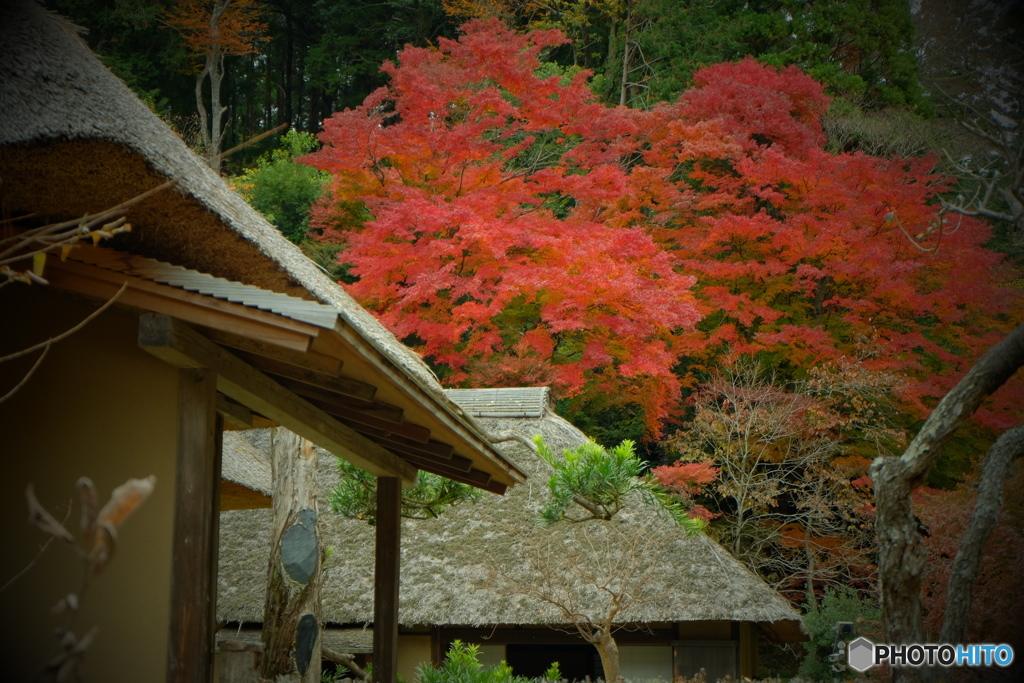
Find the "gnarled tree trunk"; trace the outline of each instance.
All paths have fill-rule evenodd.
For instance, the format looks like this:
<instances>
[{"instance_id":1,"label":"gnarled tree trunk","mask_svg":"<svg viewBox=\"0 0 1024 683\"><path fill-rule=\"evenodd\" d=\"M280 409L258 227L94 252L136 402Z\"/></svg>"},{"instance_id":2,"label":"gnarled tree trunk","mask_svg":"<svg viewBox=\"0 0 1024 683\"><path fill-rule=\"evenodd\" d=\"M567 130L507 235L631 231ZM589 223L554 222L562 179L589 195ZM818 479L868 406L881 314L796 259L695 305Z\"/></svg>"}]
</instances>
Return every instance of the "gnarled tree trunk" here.
<instances>
[{"instance_id":1,"label":"gnarled tree trunk","mask_svg":"<svg viewBox=\"0 0 1024 683\"><path fill-rule=\"evenodd\" d=\"M595 633L592 642L597 649L601 659L605 680L608 683L617 683L620 679L620 664L618 647L616 642L608 630L602 629Z\"/></svg>"},{"instance_id":2,"label":"gnarled tree trunk","mask_svg":"<svg viewBox=\"0 0 1024 683\"><path fill-rule=\"evenodd\" d=\"M263 639L264 649L260 672L261 678L274 683L286 681L316 683L320 680L321 660L321 615L320 598L322 554L317 526L317 508L315 491L316 454L311 443L283 428L276 428L272 437L273 517L266 603L263 624Z\"/></svg>"},{"instance_id":3,"label":"gnarled tree trunk","mask_svg":"<svg viewBox=\"0 0 1024 683\"><path fill-rule=\"evenodd\" d=\"M887 643L921 643L924 638L921 598L921 583L927 552L911 507L911 492L924 483L929 470L956 429L975 411L982 401L1010 378L1024 363L1024 325L1021 325L1002 341L983 355L960 382L944 397L901 457L878 458L871 465L870 474L875 486L876 530L883 621ZM972 588L976 571L970 572L967 556L961 564L959 554L950 581L950 596ZM924 669L894 667L894 682L905 683L933 678L937 672ZM983 492L988 488L1001 492L1007 468L985 466L981 484ZM979 496L980 512L977 506L975 516L984 516L984 507L992 505L990 496ZM966 553L979 561L981 548Z\"/></svg>"}]
</instances>

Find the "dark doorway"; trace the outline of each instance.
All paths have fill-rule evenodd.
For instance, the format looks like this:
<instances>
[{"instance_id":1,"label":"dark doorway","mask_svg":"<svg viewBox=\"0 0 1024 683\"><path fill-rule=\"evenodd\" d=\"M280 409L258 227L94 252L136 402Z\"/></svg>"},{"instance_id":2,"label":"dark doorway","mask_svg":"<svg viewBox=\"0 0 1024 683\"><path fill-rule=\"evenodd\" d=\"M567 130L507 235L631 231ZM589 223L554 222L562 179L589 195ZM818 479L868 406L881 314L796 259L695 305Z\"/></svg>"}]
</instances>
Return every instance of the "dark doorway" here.
<instances>
[{"instance_id":1,"label":"dark doorway","mask_svg":"<svg viewBox=\"0 0 1024 683\"><path fill-rule=\"evenodd\" d=\"M511 667L515 675L533 678L541 677L552 663L557 661L564 678L571 680L581 680L589 676L592 681L603 676L599 655L594 647L586 644L542 645L517 645L509 644L506 648L506 661Z\"/></svg>"}]
</instances>

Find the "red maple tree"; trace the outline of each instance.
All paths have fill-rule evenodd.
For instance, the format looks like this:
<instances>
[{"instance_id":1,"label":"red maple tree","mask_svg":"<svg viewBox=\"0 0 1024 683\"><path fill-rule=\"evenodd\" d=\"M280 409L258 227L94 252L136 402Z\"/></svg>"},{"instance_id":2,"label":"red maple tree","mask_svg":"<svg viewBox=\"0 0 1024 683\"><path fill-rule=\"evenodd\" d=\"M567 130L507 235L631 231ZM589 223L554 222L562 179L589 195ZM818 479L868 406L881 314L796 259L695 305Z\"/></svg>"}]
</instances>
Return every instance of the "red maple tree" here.
<instances>
[{"instance_id":1,"label":"red maple tree","mask_svg":"<svg viewBox=\"0 0 1024 683\"><path fill-rule=\"evenodd\" d=\"M652 235L697 279L705 356L764 353L799 376L822 363L855 357L873 371L897 371L907 378L901 396L919 415L959 377L980 353L1013 326L1020 315L1020 292L1009 285L1017 276L1000 255L985 248L991 229L981 221L941 214L936 198L949 181L933 173L935 158L889 159L854 153L833 154L824 149L820 118L828 103L819 84L793 67L780 71L747 59L735 64L720 64L697 72L694 86L675 103L656 110L644 161L648 171L630 176L631 212L652 216ZM1024 395L1018 382L981 418L997 428L1015 422Z\"/></svg>"},{"instance_id":2,"label":"red maple tree","mask_svg":"<svg viewBox=\"0 0 1024 683\"><path fill-rule=\"evenodd\" d=\"M481 375L505 383L540 377L549 380L564 397L598 392L645 406L652 431L678 398L680 382L671 370L682 350L677 343L679 329L691 329L699 317L690 289L695 278L678 273L674 255L658 246L643 227L608 221L627 190L628 168L622 157L636 146L640 131L637 113L598 105L586 85L587 74L538 76L540 52L565 41L555 30L518 35L495 22L473 21L459 41L441 40L438 49L405 48L398 64L385 64L391 83L370 96L361 107L337 114L324 123L323 149L304 160L333 174L332 195L314 212L314 222L333 237L364 210L370 217L342 236L349 246L342 256L361 279L349 290L394 332L426 355L453 385L468 379L470 369L489 366Z\"/></svg>"},{"instance_id":3,"label":"red maple tree","mask_svg":"<svg viewBox=\"0 0 1024 683\"><path fill-rule=\"evenodd\" d=\"M587 72L557 73L539 60L545 50L565 42L557 30L516 34L495 21L472 21L459 40L440 40L437 49L407 48L383 67L392 80L363 103L325 121L324 148L305 161L333 175L332 191L314 212L313 224L328 238L348 243L341 257L361 279L349 290L393 331L428 357L449 382L551 382L562 395L640 405L652 434L678 404L680 387L692 381L673 367L704 368L756 353L798 379L822 364L855 358L869 371L899 373L906 406L922 413L989 343L1020 317L1020 293L1008 286L1017 275L985 246L990 230L978 220L941 215L936 198L947 182L933 173L934 159L892 159L825 151L820 118L829 103L820 85L794 67L780 70L750 60L704 68L676 103L647 112L598 104L586 86ZM1015 420L1013 393L1024 403L1019 383L984 416L992 426Z\"/></svg>"}]
</instances>

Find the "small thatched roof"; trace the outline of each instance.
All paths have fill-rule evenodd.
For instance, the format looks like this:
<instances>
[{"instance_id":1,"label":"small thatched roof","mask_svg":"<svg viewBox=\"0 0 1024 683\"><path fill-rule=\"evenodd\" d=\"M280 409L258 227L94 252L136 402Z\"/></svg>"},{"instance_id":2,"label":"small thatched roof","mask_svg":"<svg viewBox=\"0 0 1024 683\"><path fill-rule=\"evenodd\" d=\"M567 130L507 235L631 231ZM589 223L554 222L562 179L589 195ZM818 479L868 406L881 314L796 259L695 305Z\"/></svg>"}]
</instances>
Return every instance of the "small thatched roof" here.
<instances>
[{"instance_id":1,"label":"small thatched roof","mask_svg":"<svg viewBox=\"0 0 1024 683\"><path fill-rule=\"evenodd\" d=\"M549 495L546 484L551 468L518 440L498 444L500 452L528 475L528 483L511 489L503 498L485 493L479 503L461 505L432 520L403 520L399 621L405 625L451 625L476 626L560 623L557 610L527 597L514 596L501 589L502 577L522 571L522 534L550 534L564 544L583 528L601 538L656 535L663 539L666 554L658 564L649 589L659 596L622 615L623 621L637 623L713 620L758 621L780 640L803 640L800 617L791 605L711 539L704 536L688 537L654 512L638 505L609 522L558 525L545 532L534 528L538 508ZM245 511L222 513L218 618L230 621L261 622L264 600L270 511ZM323 544L334 546L323 589L323 619L339 624L372 622L374 528L362 522L340 518L330 513L321 498ZM582 444L586 436L551 410L546 404L540 417L483 418L480 423L492 434L514 432L527 438L539 433L556 452Z\"/></svg>"},{"instance_id":2,"label":"small thatched roof","mask_svg":"<svg viewBox=\"0 0 1024 683\"><path fill-rule=\"evenodd\" d=\"M125 213L133 231L102 242L104 247L329 306L337 311L336 329L354 331L365 356L398 372L402 395L438 418L465 448L463 452L504 486L522 479L489 445L476 424L448 400L426 363L398 340L247 203L181 141L179 137L98 61L77 34L75 27L30 0L11 0L0 4L0 211L5 216L32 213L38 222L58 222L105 210L174 179L176 185L130 207Z\"/></svg>"}]
</instances>

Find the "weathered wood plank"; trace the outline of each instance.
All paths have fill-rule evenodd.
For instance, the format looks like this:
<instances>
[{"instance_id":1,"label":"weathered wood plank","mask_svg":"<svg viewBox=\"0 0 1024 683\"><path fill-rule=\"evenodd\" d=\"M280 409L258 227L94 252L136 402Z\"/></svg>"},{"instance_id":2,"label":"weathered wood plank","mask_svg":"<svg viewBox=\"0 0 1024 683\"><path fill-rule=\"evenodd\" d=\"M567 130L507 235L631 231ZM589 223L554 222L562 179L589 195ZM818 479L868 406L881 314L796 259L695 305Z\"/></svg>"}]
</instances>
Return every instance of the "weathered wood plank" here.
<instances>
[{"instance_id":1,"label":"weathered wood plank","mask_svg":"<svg viewBox=\"0 0 1024 683\"><path fill-rule=\"evenodd\" d=\"M177 454L170 625L168 647L167 678L169 682L210 681L212 676L212 656L214 646L220 465L220 437L216 412L216 377L212 370L185 369L179 372Z\"/></svg>"},{"instance_id":2,"label":"weathered wood plank","mask_svg":"<svg viewBox=\"0 0 1024 683\"><path fill-rule=\"evenodd\" d=\"M399 580L400 568L401 488L399 481L392 477L379 477L377 483L376 534L375 553L374 606L373 658L374 664L374 679L376 683L397 683Z\"/></svg>"},{"instance_id":3,"label":"weathered wood plank","mask_svg":"<svg viewBox=\"0 0 1024 683\"><path fill-rule=\"evenodd\" d=\"M321 390L311 395L315 395L326 392L328 396L341 395L368 402L372 401L376 393L376 389L373 385L343 377L326 375L276 359L256 357L250 360L251 364L264 372L277 375L306 385L312 390Z\"/></svg>"},{"instance_id":4,"label":"weathered wood plank","mask_svg":"<svg viewBox=\"0 0 1024 683\"><path fill-rule=\"evenodd\" d=\"M245 429L249 429L253 428L253 412L243 405L221 394L217 394L217 411L223 416L226 421L239 428Z\"/></svg>"},{"instance_id":5,"label":"weathered wood plank","mask_svg":"<svg viewBox=\"0 0 1024 683\"><path fill-rule=\"evenodd\" d=\"M363 436L220 347L179 321L164 315L146 314L140 318L139 346L176 367L190 368L205 367L217 371L217 389L240 403L376 476L399 476L405 485L415 485L417 469L386 449Z\"/></svg>"},{"instance_id":6,"label":"weathered wood plank","mask_svg":"<svg viewBox=\"0 0 1024 683\"><path fill-rule=\"evenodd\" d=\"M213 329L203 331L214 342L242 352L239 357L253 365L261 359L274 360L326 376L337 376L344 364L340 359L327 356L311 351L295 351L264 343L245 336Z\"/></svg>"}]
</instances>

